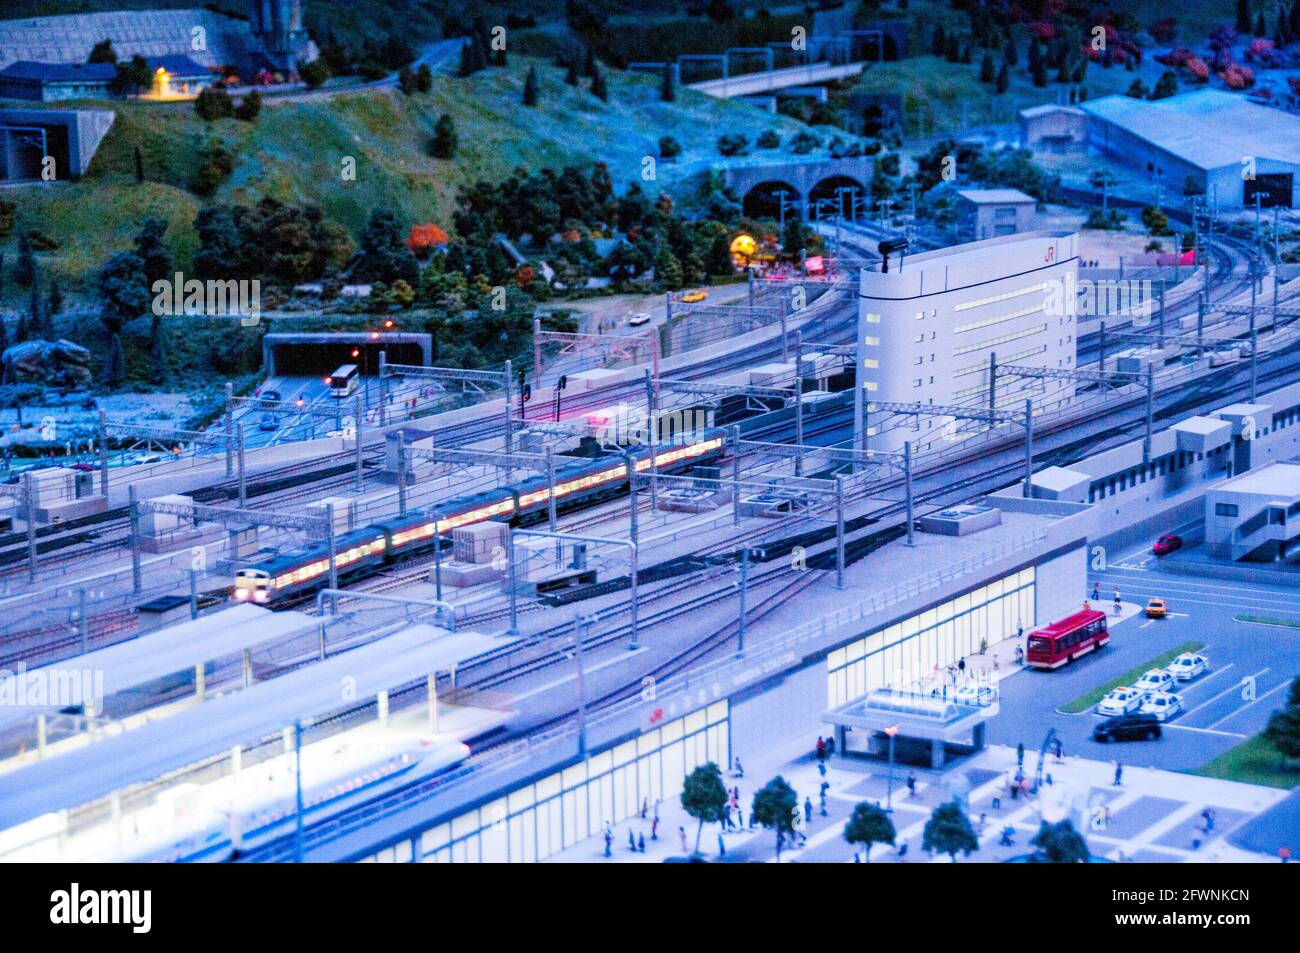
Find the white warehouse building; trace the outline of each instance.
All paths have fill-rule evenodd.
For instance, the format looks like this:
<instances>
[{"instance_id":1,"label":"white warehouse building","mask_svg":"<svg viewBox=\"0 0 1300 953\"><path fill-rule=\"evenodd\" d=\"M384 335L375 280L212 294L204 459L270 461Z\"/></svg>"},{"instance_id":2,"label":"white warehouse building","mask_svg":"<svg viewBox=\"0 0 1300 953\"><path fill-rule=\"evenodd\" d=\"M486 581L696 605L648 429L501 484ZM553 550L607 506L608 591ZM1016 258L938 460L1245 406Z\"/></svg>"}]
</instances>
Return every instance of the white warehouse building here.
<instances>
[{"instance_id":1,"label":"white warehouse building","mask_svg":"<svg viewBox=\"0 0 1300 953\"><path fill-rule=\"evenodd\" d=\"M1098 151L1145 174L1168 196L1179 196L1189 179L1213 206L1232 209L1254 207L1258 194L1261 207L1295 208L1300 202L1300 116L1252 102L1242 95L1213 89L1201 89L1153 102L1116 94L1085 102L1078 107L1089 117L1089 143Z\"/></svg>"},{"instance_id":2,"label":"white warehouse building","mask_svg":"<svg viewBox=\"0 0 1300 953\"><path fill-rule=\"evenodd\" d=\"M1019 364L1053 368L1075 368L1077 316L1065 301L1064 290L1074 288L1077 277L1077 235L1064 231L1037 231L993 238L892 260L887 271L861 271L857 349L868 422L868 448L897 451L909 439L917 452L931 449L985 424L944 417L889 418L879 404L910 403L988 407L990 355L1001 365ZM1025 399L1046 391L1042 380L1008 376L997 378L996 407L1021 410Z\"/></svg>"}]
</instances>

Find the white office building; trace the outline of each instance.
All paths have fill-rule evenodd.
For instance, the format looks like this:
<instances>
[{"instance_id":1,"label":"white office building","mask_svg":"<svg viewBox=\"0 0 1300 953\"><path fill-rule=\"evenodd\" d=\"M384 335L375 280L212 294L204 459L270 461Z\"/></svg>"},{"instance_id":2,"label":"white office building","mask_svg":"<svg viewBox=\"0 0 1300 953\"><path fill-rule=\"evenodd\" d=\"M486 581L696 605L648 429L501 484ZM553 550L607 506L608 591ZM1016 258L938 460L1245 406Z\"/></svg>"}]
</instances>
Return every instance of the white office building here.
<instances>
[{"instance_id":1,"label":"white office building","mask_svg":"<svg viewBox=\"0 0 1300 953\"><path fill-rule=\"evenodd\" d=\"M1062 231L1036 231L989 239L889 261L888 271L877 269L861 271L858 325L858 357L868 421L868 447L896 451L909 439L918 452L940 446L940 441L962 439L986 425L945 417L923 416L912 418L890 416L885 404L965 405L975 408L988 407L990 354L1001 365L1075 368L1077 317L1070 305L1077 278L1077 235ZM1025 399L1047 391L1042 380L999 375L994 405L1002 409L1023 409ZM1054 398L1060 394L1059 386L1051 388Z\"/></svg>"}]
</instances>

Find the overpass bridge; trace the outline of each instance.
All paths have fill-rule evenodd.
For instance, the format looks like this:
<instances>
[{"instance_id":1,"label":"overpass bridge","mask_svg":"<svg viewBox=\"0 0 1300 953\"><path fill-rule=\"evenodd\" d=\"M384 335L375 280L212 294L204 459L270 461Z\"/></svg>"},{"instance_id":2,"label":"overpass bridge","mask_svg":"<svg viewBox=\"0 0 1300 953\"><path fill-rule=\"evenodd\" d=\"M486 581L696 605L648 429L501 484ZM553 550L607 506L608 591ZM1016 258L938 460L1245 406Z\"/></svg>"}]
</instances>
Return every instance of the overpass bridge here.
<instances>
[{"instance_id":1,"label":"overpass bridge","mask_svg":"<svg viewBox=\"0 0 1300 953\"><path fill-rule=\"evenodd\" d=\"M690 84L686 87L718 98L731 98L760 95L792 87L821 84L860 75L866 64L862 62L839 64L819 62L804 65L713 79Z\"/></svg>"}]
</instances>

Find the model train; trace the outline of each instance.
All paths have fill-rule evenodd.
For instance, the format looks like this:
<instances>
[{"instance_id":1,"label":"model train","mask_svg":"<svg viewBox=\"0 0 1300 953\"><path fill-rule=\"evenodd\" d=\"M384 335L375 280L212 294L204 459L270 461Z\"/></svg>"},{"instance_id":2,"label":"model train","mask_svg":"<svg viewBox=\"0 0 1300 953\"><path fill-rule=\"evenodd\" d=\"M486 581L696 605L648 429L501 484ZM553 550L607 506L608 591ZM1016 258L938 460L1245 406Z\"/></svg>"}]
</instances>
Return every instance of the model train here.
<instances>
[{"instance_id":1,"label":"model train","mask_svg":"<svg viewBox=\"0 0 1300 953\"><path fill-rule=\"evenodd\" d=\"M297 814L296 761L290 752L206 785L182 784L129 822L136 829L119 844L90 859L117 862L222 862L284 835ZM455 740L424 738L355 742L339 737L303 749L302 809L308 821L398 786L412 784L459 766L470 754L469 747Z\"/></svg>"},{"instance_id":2,"label":"model train","mask_svg":"<svg viewBox=\"0 0 1300 953\"><path fill-rule=\"evenodd\" d=\"M556 468L554 490L545 476L534 477L514 485L457 498L340 535L335 540L335 567L340 582L371 575L389 564L432 549L437 538L466 525L493 519L523 526L546 519L553 491L557 511L577 509L620 495L627 490L627 465L623 457L604 456ZM304 595L329 583L329 546L322 542L301 547L251 564L236 570L233 595L236 599L265 605ZM653 459L658 473L677 473L718 460L726 443L724 431L711 429L680 444L654 448ZM652 447L640 446L627 451L639 474L651 469Z\"/></svg>"}]
</instances>

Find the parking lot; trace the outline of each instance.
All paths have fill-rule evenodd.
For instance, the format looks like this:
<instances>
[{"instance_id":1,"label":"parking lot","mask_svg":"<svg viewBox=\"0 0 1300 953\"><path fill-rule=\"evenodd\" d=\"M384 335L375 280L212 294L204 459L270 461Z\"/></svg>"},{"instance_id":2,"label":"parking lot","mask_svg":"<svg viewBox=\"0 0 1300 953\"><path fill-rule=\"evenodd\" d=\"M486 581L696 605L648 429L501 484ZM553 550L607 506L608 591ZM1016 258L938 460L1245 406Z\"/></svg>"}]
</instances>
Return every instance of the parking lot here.
<instances>
[{"instance_id":1,"label":"parking lot","mask_svg":"<svg viewBox=\"0 0 1300 953\"><path fill-rule=\"evenodd\" d=\"M1109 611L1115 587L1125 602L1144 606L1152 596L1168 600L1169 616L1152 620L1139 613L1112 624L1109 645L1055 672L1028 671L1001 682L1001 714L989 723L989 742L1012 745L1023 742L1029 751L1039 747L1048 728L1055 728L1067 751L1089 758L1118 759L1126 763L1175 770L1195 769L1264 729L1271 712L1282 705L1290 682L1300 673L1300 628L1239 621L1243 615L1300 621L1300 596L1284 582L1274 586L1167 573L1145 547L1120 555L1104 573L1089 577L1089 596L1094 582L1100 584L1101 607ZM1200 652L1210 658L1210 672L1175 687L1183 699L1183 711L1165 723L1163 740L1101 744L1091 740L1091 729L1102 718L1093 711L1067 715L1057 710L1108 681L1181 644L1194 641L1206 643Z\"/></svg>"}]
</instances>

